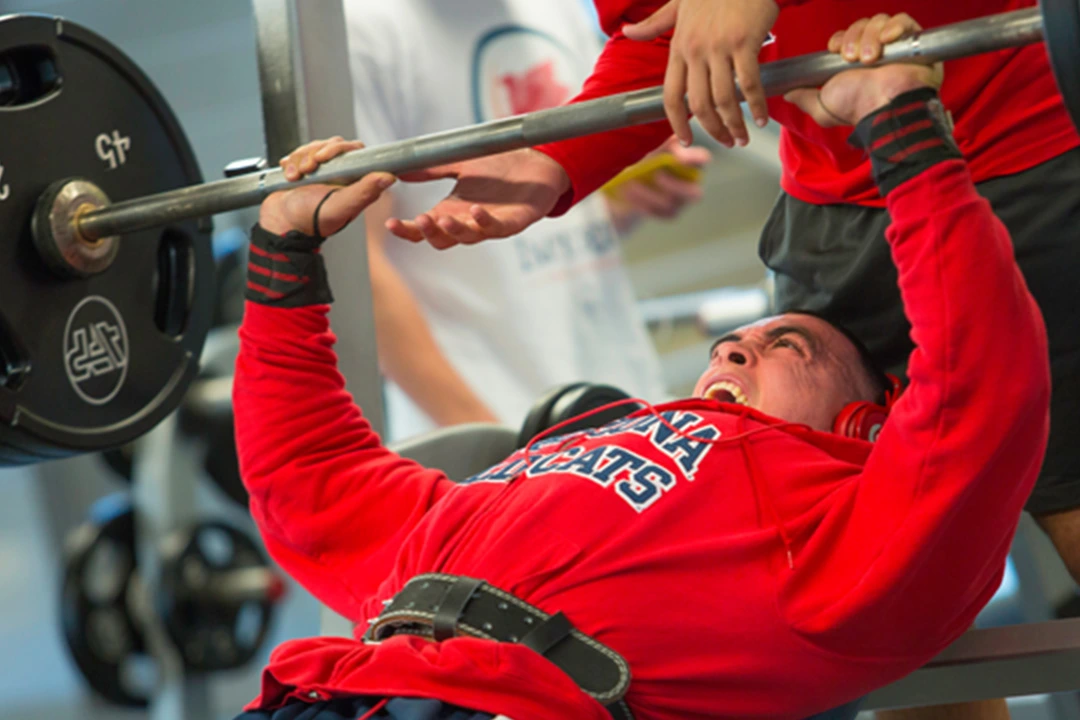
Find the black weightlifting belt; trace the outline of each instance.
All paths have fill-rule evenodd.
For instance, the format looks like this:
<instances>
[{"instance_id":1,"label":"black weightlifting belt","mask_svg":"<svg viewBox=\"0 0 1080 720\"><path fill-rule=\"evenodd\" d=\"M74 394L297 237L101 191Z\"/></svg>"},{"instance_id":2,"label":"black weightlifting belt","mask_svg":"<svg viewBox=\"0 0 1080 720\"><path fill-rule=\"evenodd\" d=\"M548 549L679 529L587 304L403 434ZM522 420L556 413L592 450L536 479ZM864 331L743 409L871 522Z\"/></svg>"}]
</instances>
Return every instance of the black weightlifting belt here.
<instances>
[{"instance_id":1,"label":"black weightlifting belt","mask_svg":"<svg viewBox=\"0 0 1080 720\"><path fill-rule=\"evenodd\" d=\"M380 641L397 634L417 635L439 641L459 636L465 636L525 645L545 657L573 679L582 691L602 703L614 718L632 720L632 716L623 698L631 681L628 663L619 654L576 629L561 612L550 615L506 592L477 579L436 573L414 576L387 604L365 634L365 640Z\"/></svg>"}]
</instances>

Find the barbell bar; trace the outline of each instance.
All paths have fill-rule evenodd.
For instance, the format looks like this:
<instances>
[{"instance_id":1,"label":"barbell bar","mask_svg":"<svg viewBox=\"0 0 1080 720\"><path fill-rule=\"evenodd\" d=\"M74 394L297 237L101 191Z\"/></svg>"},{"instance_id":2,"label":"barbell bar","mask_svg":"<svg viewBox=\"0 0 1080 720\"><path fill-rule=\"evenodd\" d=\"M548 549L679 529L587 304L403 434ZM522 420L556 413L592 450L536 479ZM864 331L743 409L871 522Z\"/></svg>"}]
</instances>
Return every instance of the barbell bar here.
<instances>
[{"instance_id":1,"label":"barbell bar","mask_svg":"<svg viewBox=\"0 0 1080 720\"><path fill-rule=\"evenodd\" d=\"M353 151L325 163L315 172L296 182L288 182L280 168L173 190L99 207L48 207L45 216L52 220L35 225L35 242L41 247L55 245L54 229L70 222L76 237L90 243L187 219L253 206L275 191L316 183L344 184L376 171L400 174L546 143L657 121L665 118L662 87L653 87ZM1043 40L1051 9L1077 0L1045 0L1040 7L1007 12L935 28L885 46L879 65L916 61L938 62L1030 44ZM767 96L776 96L797 88L818 86L853 65L835 53L821 52L765 64L761 68L761 80Z\"/></svg>"}]
</instances>

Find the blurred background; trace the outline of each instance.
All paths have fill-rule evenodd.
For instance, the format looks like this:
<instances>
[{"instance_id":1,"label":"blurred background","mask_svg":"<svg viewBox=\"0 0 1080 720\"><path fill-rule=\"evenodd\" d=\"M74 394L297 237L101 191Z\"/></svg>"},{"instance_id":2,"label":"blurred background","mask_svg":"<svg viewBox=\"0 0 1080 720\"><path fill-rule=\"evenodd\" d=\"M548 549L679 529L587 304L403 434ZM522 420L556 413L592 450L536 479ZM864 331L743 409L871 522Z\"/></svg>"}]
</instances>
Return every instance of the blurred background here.
<instances>
[{"instance_id":1,"label":"blurred background","mask_svg":"<svg viewBox=\"0 0 1080 720\"><path fill-rule=\"evenodd\" d=\"M702 312L752 316L766 311L769 281L757 256L758 233L778 193L777 129L757 130L748 149L729 151L701 139L714 155L702 178L705 201L690 206L674 221L644 220L623 243L623 252L632 284L662 363L665 385L672 396L687 393L703 367L712 335L702 331ZM108 510L101 498L129 496L131 487L98 455L29 467L0 470L0 717L12 720L147 718L147 710L118 708L93 695L77 670L64 643L59 609L63 550L71 531L87 520L94 507L99 516ZM101 34L129 55L152 79L179 117L207 180L219 178L229 161L266 155L252 7L248 0L187 0L183 2L112 0L0 0L0 13L46 13L69 18ZM270 648L286 639L320 632L320 606L300 588L291 584L257 656L247 667L214 675L205 687L213 718L228 718L257 693L258 672ZM1035 619L1019 590L1018 577L1036 578L1043 617L1066 612L1075 604L1074 589L1042 535L1031 531L1022 570L1012 567L1003 588L983 618L986 625ZM195 495L199 514L224 519L257 537L244 509L213 484L201 482ZM249 211L215 217L215 248L222 257L242 244L255 215ZM1058 720L1053 701L1038 697L1015 701L1014 716Z\"/></svg>"}]
</instances>

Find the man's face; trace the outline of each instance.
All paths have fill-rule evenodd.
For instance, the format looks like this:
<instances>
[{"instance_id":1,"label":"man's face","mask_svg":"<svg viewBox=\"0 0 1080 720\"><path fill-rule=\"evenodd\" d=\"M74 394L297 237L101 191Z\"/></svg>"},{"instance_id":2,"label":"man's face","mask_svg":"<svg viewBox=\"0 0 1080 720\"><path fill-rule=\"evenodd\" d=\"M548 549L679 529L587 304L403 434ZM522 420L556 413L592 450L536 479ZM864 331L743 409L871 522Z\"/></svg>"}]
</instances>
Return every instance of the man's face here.
<instances>
[{"instance_id":1,"label":"man's face","mask_svg":"<svg viewBox=\"0 0 1080 720\"><path fill-rule=\"evenodd\" d=\"M809 315L787 314L762 320L721 337L714 345L710 353L708 370L698 380L693 396L739 403L785 421L805 424L817 430L831 431L835 417L846 404L858 400L868 400L874 397L872 382L863 369L856 348L842 333L821 319Z\"/></svg>"}]
</instances>

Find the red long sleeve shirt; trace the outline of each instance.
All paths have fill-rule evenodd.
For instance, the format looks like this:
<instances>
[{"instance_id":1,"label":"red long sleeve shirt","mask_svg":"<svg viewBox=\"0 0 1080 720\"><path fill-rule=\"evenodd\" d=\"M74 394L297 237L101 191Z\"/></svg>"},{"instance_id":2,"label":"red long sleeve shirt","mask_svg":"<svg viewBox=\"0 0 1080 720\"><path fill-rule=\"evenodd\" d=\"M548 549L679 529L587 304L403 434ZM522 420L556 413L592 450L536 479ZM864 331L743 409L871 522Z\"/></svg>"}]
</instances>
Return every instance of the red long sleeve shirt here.
<instances>
[{"instance_id":1,"label":"red long sleeve shirt","mask_svg":"<svg viewBox=\"0 0 1080 720\"><path fill-rule=\"evenodd\" d=\"M521 453L460 486L385 449L343 387L324 306L284 309L248 304L243 322L234 393L238 447L252 512L273 557L322 601L357 624L357 637L411 576L436 571L482 578L551 613L562 610L576 627L624 655L633 670L628 702L638 719L801 718L866 693L924 664L965 630L996 589L1020 511L1037 475L1048 431L1049 374L1046 338L1038 310L1016 268L1007 232L975 191L962 161L939 164L889 194L890 241L917 347L910 362L911 382L875 445L794 427L745 408L697 399L666 404L657 409L692 438L678 436L644 411L611 426L534 447L528 463ZM256 706L275 707L295 698L366 694L432 697L521 720L607 717L604 710L554 665L524 646L466 638L437 642L399 635L379 644L330 637L294 640L274 650ZM740 439L734 436L761 426L775 427Z\"/></svg>"},{"instance_id":2,"label":"red long sleeve shirt","mask_svg":"<svg viewBox=\"0 0 1080 720\"><path fill-rule=\"evenodd\" d=\"M1042 43L1020 48L978 55L946 63L945 81L940 93L943 104L952 111L956 125L955 136L977 182L1026 170L1080 145L1053 79ZM865 153L847 145L848 128L821 129L810 117L779 97L769 100L770 117L781 124L782 189L798 199L816 204L849 203L882 207L886 204L873 183ZM763 48L759 60L767 62L824 50L830 36L858 19L880 13L907 12L927 28L1034 5L1036 0L877 0L868 3L849 0L777 0L782 9L772 32L775 39ZM611 36L591 76L574 102L662 84L670 45L667 37L649 43L628 40L620 31L623 24L640 21L665 4L666 0L595 0L604 30ZM560 201L552 214L561 213L671 136L667 121L545 145L538 148L564 166L573 187Z\"/></svg>"}]
</instances>

